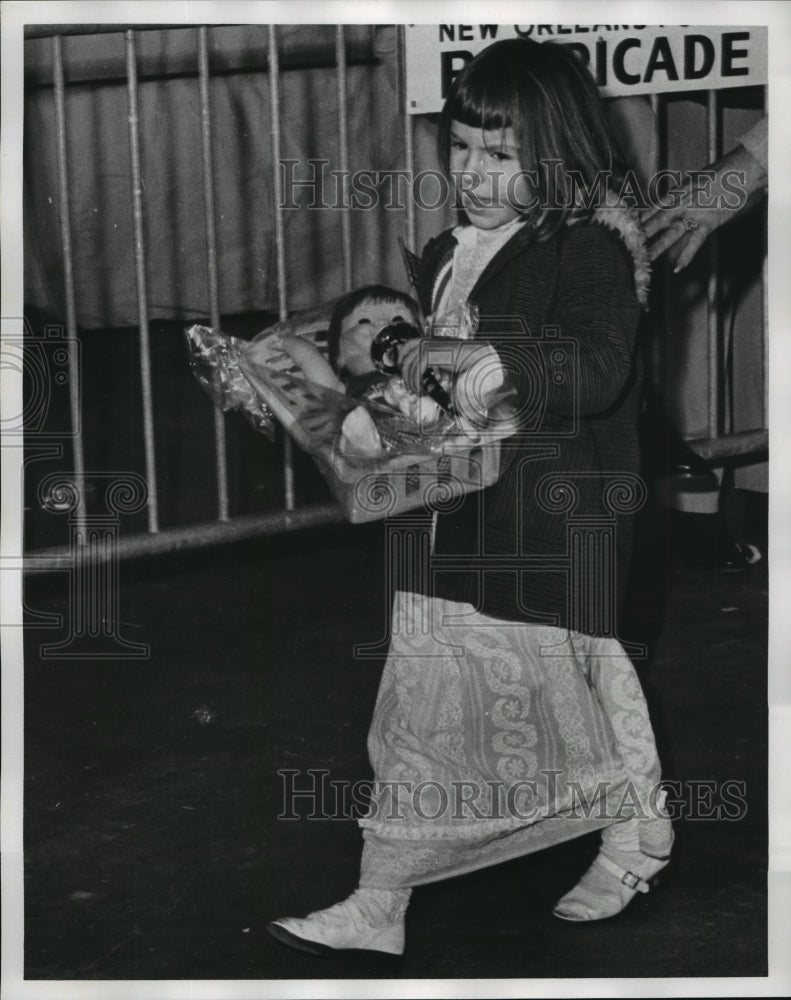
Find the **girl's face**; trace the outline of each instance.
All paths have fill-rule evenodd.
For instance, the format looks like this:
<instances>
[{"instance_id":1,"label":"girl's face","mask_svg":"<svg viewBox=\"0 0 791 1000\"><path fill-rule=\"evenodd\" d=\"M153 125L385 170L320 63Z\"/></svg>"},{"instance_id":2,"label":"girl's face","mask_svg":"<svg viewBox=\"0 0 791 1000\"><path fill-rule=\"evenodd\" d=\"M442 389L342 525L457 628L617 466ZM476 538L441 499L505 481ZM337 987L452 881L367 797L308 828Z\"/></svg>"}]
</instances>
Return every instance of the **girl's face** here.
<instances>
[{"instance_id":1,"label":"girl's face","mask_svg":"<svg viewBox=\"0 0 791 1000\"><path fill-rule=\"evenodd\" d=\"M473 226L483 229L495 229L512 221L521 215L518 205L526 205L529 201L525 178L520 164L518 143L513 128L487 131L453 120L450 133L450 167L458 199Z\"/></svg>"},{"instance_id":2,"label":"girl's face","mask_svg":"<svg viewBox=\"0 0 791 1000\"><path fill-rule=\"evenodd\" d=\"M351 375L362 375L375 370L371 357L371 345L378 332L387 325L397 322L416 323L416 318L405 303L365 300L358 305L342 320L338 348L338 369L347 371Z\"/></svg>"}]
</instances>

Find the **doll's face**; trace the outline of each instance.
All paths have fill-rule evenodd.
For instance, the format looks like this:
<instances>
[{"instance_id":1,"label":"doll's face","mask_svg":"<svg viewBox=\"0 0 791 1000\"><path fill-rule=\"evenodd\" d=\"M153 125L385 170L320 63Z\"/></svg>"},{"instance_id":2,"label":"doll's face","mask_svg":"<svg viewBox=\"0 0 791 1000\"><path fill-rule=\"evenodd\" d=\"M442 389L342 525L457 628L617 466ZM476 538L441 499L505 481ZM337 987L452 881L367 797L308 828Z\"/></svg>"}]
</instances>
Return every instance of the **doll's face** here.
<instances>
[{"instance_id":1,"label":"doll's face","mask_svg":"<svg viewBox=\"0 0 791 1000\"><path fill-rule=\"evenodd\" d=\"M347 371L350 375L362 375L375 370L371 357L371 345L376 335L383 327L396 322L417 323L416 317L406 303L365 300L354 308L342 321L338 349L338 369Z\"/></svg>"}]
</instances>

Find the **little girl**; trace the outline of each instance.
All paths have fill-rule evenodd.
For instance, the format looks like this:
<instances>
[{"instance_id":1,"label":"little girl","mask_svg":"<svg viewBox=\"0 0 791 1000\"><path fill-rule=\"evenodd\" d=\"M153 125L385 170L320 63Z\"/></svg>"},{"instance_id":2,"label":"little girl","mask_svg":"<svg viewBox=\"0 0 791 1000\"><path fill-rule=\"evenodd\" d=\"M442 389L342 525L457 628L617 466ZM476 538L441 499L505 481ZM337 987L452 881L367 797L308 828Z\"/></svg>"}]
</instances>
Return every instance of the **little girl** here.
<instances>
[{"instance_id":1,"label":"little girl","mask_svg":"<svg viewBox=\"0 0 791 1000\"><path fill-rule=\"evenodd\" d=\"M520 39L495 43L478 55L457 77L443 111L439 133L440 154L456 188L463 224L427 243L417 289L437 331L468 327L471 314L479 318L473 340L414 341L402 353L404 380L413 391L434 349L456 380L488 350L523 404L521 433L512 440L498 483L438 516L429 574L395 599L391 644L368 739L376 789L363 826L364 844L359 887L347 900L303 918L275 920L269 931L283 942L307 951L362 949L402 954L406 913L412 887L518 857L600 828L602 849L588 872L557 904L553 913L566 920L592 921L619 914L667 863L674 838L661 791L659 762L646 707L634 669L618 639L612 609L623 589L630 557L632 513L639 504L637 417L640 383L635 344L640 310L646 291L645 254L636 222L624 209L597 207L581 196L603 177L617 190L621 166L594 84L569 51L557 45Z\"/></svg>"}]
</instances>

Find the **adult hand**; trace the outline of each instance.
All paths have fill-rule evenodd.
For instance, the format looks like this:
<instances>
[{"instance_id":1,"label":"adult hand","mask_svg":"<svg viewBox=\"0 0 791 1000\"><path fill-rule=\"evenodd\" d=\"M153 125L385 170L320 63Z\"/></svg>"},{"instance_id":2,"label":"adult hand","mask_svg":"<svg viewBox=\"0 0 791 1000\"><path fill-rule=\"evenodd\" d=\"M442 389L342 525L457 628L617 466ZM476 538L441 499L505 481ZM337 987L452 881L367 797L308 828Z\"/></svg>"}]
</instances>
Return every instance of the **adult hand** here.
<instances>
[{"instance_id":1,"label":"adult hand","mask_svg":"<svg viewBox=\"0 0 791 1000\"><path fill-rule=\"evenodd\" d=\"M681 250L673 270L677 273L689 264L700 248L714 231L744 209L751 194L766 185L767 176L765 168L740 144L733 151L712 166L694 174L675 195L673 204L667 207L657 207L643 217L644 234L648 240L658 237L648 248L649 259L654 260L671 247L680 243Z\"/></svg>"},{"instance_id":2,"label":"adult hand","mask_svg":"<svg viewBox=\"0 0 791 1000\"><path fill-rule=\"evenodd\" d=\"M648 248L649 258L653 261L670 248L678 243L682 247L673 271L677 273L688 265L714 230L733 215L714 208L697 208L685 207L684 202L670 208L656 208L643 222L645 237L649 240L659 236Z\"/></svg>"}]
</instances>

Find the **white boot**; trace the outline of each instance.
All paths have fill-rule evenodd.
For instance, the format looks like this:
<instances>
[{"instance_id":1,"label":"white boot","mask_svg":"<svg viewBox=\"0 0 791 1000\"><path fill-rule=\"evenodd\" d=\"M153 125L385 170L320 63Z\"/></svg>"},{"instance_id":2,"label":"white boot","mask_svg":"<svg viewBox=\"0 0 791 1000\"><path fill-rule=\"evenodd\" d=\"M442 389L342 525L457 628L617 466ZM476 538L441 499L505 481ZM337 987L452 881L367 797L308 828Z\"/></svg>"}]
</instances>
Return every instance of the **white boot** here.
<instances>
[{"instance_id":1,"label":"white boot","mask_svg":"<svg viewBox=\"0 0 791 1000\"><path fill-rule=\"evenodd\" d=\"M663 857L649 856L640 850L638 821L633 819L607 828L602 832L602 846L597 857L586 873L573 889L558 901L553 911L555 916L570 921L592 921L612 917L623 911L639 892L647 893L657 875L669 862L669 853L672 842L672 829L668 827L670 839Z\"/></svg>"},{"instance_id":2,"label":"white boot","mask_svg":"<svg viewBox=\"0 0 791 1000\"><path fill-rule=\"evenodd\" d=\"M396 955L403 955L405 934L405 914L411 893L410 889L392 891L359 887L348 899L326 909L312 913L304 918L281 918L270 924L267 929L278 941L300 950L320 954L341 950L370 950Z\"/></svg>"}]
</instances>

